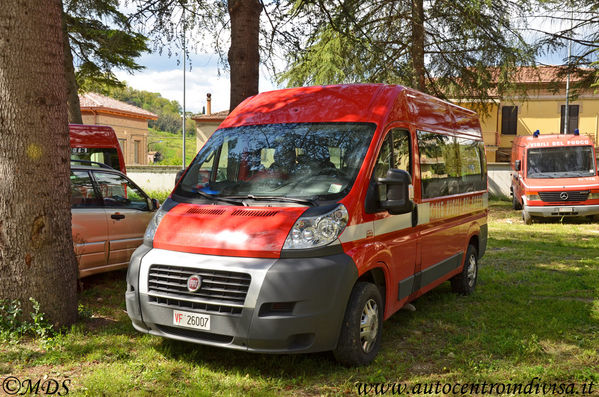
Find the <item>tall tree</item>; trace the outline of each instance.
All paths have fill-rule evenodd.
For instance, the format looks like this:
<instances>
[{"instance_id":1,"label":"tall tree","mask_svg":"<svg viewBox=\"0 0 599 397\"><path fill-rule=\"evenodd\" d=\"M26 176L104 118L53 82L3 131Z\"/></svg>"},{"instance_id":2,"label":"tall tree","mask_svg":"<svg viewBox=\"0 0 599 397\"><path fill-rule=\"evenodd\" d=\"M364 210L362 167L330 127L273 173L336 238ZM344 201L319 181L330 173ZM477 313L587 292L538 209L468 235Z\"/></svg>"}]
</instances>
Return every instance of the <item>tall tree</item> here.
<instances>
[{"instance_id":1,"label":"tall tree","mask_svg":"<svg viewBox=\"0 0 599 397\"><path fill-rule=\"evenodd\" d=\"M171 55L174 46L175 52L183 51L181 39L185 33L195 32L193 39L187 43L190 48L210 49L217 52L220 57L221 65L230 71L231 82L230 93L230 110L234 109L244 99L258 93L260 53L260 16L263 9L262 2L257 0L133 0L137 5L136 20L146 27L146 32L153 37L155 46L161 50L166 47ZM230 42L228 51L224 51L223 46Z\"/></svg>"},{"instance_id":2,"label":"tall tree","mask_svg":"<svg viewBox=\"0 0 599 397\"><path fill-rule=\"evenodd\" d=\"M231 73L230 86L230 110L234 109L241 102L248 97L258 93L259 69L260 60L259 51L260 15L262 11L262 6L259 0L228 0L228 8L231 24L231 44L228 53L228 61Z\"/></svg>"},{"instance_id":3,"label":"tall tree","mask_svg":"<svg viewBox=\"0 0 599 397\"><path fill-rule=\"evenodd\" d=\"M134 60L144 52L148 51L147 40L142 34L135 32L127 15L119 11L119 0L64 0L63 27L65 66L68 90L69 118L71 122L82 123L78 97L79 88L84 80L110 86L122 87L123 85L113 73L113 69L118 68L131 72L144 69Z\"/></svg>"},{"instance_id":4,"label":"tall tree","mask_svg":"<svg viewBox=\"0 0 599 397\"><path fill-rule=\"evenodd\" d=\"M76 294L77 264L73 249L71 230L69 163L70 150L67 124L66 85L64 74L60 0L4 0L0 9L0 241L0 299L17 299L23 304L26 312L31 309L28 298L32 297L40 303L41 309L54 324L65 325L73 323L77 316L77 299Z\"/></svg>"},{"instance_id":5,"label":"tall tree","mask_svg":"<svg viewBox=\"0 0 599 397\"><path fill-rule=\"evenodd\" d=\"M292 85L338 83L358 81L397 83L408 85L438 96L456 98L478 98L483 105L491 96L513 88L508 77L518 66L534 63L535 48L527 44L514 24L515 17L524 12L525 3L508 0L487 1L473 0L412 0L408 2L401 0L376 0L365 2L354 0L309 0L296 3L305 24L305 39L301 48L288 47L287 54L291 61L286 71L280 75L280 81Z\"/></svg>"},{"instance_id":6,"label":"tall tree","mask_svg":"<svg viewBox=\"0 0 599 397\"><path fill-rule=\"evenodd\" d=\"M555 56L560 54L564 67L557 76L559 80L563 81L566 75L570 74L575 76L572 87L574 93L591 86L599 86L599 62L597 61L599 52L599 2L592 0L565 1L549 0L540 0L540 5L536 8L533 16L536 23L529 24L527 30L538 38L538 44L545 53ZM567 47L572 44L570 57L567 56ZM538 23L540 20L543 24Z\"/></svg>"}]
</instances>

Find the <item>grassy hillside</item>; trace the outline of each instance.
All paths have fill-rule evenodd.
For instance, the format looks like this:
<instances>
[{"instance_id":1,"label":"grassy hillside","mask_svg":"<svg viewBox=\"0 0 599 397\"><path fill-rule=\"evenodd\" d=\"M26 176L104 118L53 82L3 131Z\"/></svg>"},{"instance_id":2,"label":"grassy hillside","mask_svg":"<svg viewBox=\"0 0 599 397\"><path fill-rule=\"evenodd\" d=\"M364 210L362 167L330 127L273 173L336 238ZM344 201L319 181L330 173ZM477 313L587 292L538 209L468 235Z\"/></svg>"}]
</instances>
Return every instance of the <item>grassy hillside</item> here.
<instances>
[{"instance_id":1,"label":"grassy hillside","mask_svg":"<svg viewBox=\"0 0 599 397\"><path fill-rule=\"evenodd\" d=\"M158 131L151 128L149 130L148 143L149 151L159 151L163 156L163 160L154 165L180 165L182 162L182 138L181 134L171 133L162 131ZM186 136L186 164L188 165L195 156L197 152L196 145L196 136Z\"/></svg>"}]
</instances>

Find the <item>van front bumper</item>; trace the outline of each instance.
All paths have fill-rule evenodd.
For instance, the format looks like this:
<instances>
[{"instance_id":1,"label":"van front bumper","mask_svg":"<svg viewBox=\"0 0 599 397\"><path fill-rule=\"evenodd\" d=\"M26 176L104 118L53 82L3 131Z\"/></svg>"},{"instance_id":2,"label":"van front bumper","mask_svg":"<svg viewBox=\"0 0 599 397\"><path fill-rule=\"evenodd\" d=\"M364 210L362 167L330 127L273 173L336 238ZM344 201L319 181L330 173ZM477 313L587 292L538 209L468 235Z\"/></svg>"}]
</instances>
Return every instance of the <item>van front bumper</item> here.
<instances>
[{"instance_id":1,"label":"van front bumper","mask_svg":"<svg viewBox=\"0 0 599 397\"><path fill-rule=\"evenodd\" d=\"M310 352L330 350L335 348L350 294L358 275L356 265L347 254L336 254L322 257L273 259L230 257L184 253L150 248L142 246L132 255L127 278L126 308L135 329L142 332L178 340L247 351L273 353ZM233 276L243 274L250 279L244 302L236 307L230 306L226 301L209 298L197 299L198 304L194 303L195 297L187 292L181 294L171 291L158 291L153 287L149 287L149 270L152 265L171 266L180 270L196 272L227 272ZM210 316L210 331L174 326L174 310ZM173 299L156 298L171 295Z\"/></svg>"},{"instance_id":2,"label":"van front bumper","mask_svg":"<svg viewBox=\"0 0 599 397\"><path fill-rule=\"evenodd\" d=\"M524 205L522 210L528 212L531 216L544 217L576 216L599 215L599 205L569 205L565 203L564 205L554 206L536 206Z\"/></svg>"}]
</instances>

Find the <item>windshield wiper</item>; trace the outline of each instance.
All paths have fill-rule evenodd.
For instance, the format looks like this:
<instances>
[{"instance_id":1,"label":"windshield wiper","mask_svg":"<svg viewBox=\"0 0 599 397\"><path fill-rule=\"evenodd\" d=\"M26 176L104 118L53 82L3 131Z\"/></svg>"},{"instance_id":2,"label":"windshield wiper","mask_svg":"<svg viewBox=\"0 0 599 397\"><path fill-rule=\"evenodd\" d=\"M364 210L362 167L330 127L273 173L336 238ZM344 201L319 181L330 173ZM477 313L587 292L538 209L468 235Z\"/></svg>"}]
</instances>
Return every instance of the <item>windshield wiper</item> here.
<instances>
[{"instance_id":1,"label":"windshield wiper","mask_svg":"<svg viewBox=\"0 0 599 397\"><path fill-rule=\"evenodd\" d=\"M301 204L305 204L313 206L319 206L315 200L309 199L296 198L281 196L256 196L249 194L245 196L228 196L229 198L236 199L249 199L257 201L274 201L291 202Z\"/></svg>"},{"instance_id":2,"label":"windshield wiper","mask_svg":"<svg viewBox=\"0 0 599 397\"><path fill-rule=\"evenodd\" d=\"M219 201L228 203L239 206L244 206L246 205L242 202L231 198L226 198L217 196L203 192L199 190L193 192L205 198L215 201Z\"/></svg>"}]
</instances>

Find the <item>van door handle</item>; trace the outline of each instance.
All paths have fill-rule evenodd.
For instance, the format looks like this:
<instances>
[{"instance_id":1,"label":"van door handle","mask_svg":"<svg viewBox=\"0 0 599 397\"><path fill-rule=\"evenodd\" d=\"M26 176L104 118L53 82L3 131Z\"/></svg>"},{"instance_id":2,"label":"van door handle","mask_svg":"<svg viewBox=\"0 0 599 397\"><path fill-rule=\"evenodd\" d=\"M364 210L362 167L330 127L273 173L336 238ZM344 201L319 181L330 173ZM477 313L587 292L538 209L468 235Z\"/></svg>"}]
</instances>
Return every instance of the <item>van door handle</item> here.
<instances>
[{"instance_id":1,"label":"van door handle","mask_svg":"<svg viewBox=\"0 0 599 397\"><path fill-rule=\"evenodd\" d=\"M120 220L125 218L125 215L121 214L117 212L117 213L112 214L111 217L111 218L116 220Z\"/></svg>"}]
</instances>

